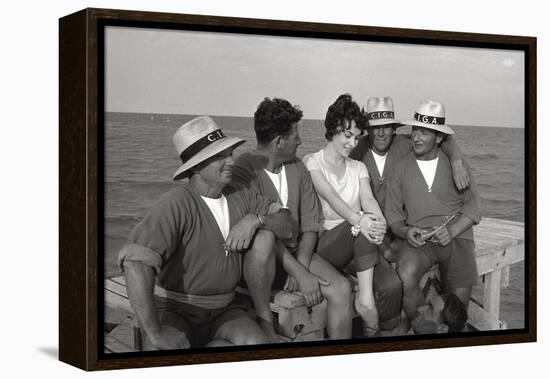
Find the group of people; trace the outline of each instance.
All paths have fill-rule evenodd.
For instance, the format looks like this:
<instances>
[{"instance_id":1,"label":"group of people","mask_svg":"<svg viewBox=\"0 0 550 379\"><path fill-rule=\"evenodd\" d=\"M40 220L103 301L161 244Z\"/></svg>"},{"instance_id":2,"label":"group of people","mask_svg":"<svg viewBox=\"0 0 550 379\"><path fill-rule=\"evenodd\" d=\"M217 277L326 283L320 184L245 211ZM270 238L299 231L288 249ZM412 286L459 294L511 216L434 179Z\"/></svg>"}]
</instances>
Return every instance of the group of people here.
<instances>
[{"instance_id":1,"label":"group of people","mask_svg":"<svg viewBox=\"0 0 550 379\"><path fill-rule=\"evenodd\" d=\"M349 94L343 94L328 108L324 122L326 145L318 151L297 159L302 111L285 99L265 98L254 113L256 148L233 158L233 150L244 142L242 138L227 137L209 116L198 117L182 125L174 135L173 142L182 164L173 176L173 180L187 179L163 196L134 228L119 255L119 265L126 275L128 294L150 349L172 349L285 342L285 337L277 334L269 296L273 288L302 293L308 307L326 300L326 332L329 339L348 339L352 337L352 319L355 312L361 317L363 337L420 333L428 334L464 331L471 288L477 281L472 225L480 221L479 196L472 176L445 118L445 108L440 102L421 101L412 121L403 123L396 119L391 97L370 98L362 110ZM437 262L441 280L431 277L421 289L422 276ZM235 294L236 286L247 286L254 307ZM398 134L397 129L404 125L412 125L411 135ZM348 278L350 274L357 276L358 289L354 292Z\"/></svg>"}]
</instances>

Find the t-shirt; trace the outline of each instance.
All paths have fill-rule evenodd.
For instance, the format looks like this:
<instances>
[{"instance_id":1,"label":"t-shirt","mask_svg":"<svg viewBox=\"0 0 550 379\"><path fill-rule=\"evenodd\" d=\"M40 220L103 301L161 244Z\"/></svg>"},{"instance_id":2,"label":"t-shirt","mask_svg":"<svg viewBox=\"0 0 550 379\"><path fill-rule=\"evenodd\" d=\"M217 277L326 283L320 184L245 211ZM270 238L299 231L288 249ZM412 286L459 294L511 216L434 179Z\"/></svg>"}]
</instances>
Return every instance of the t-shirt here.
<instances>
[{"instance_id":1,"label":"t-shirt","mask_svg":"<svg viewBox=\"0 0 550 379\"><path fill-rule=\"evenodd\" d=\"M230 230L229 221L229 212L226 197L222 195L218 198L212 198L201 196L202 200L206 203L213 215L216 221L224 239L227 239Z\"/></svg>"},{"instance_id":2,"label":"t-shirt","mask_svg":"<svg viewBox=\"0 0 550 379\"><path fill-rule=\"evenodd\" d=\"M264 170L273 183L273 184L279 195L279 202L283 207L287 207L288 199L288 188L286 172L285 166L283 165L278 174L273 173L264 168Z\"/></svg>"},{"instance_id":3,"label":"t-shirt","mask_svg":"<svg viewBox=\"0 0 550 379\"><path fill-rule=\"evenodd\" d=\"M319 170L345 203L348 204L353 211L358 212L361 210L360 196L359 190L360 186L360 179L370 177L366 167L362 162L347 158L345 160L346 169L341 178L340 178L328 169L327 164L324 158L324 149L308 155L303 158L303 161L309 171ZM324 218L324 229L329 230L346 220L337 213L325 199L320 197Z\"/></svg>"},{"instance_id":4,"label":"t-shirt","mask_svg":"<svg viewBox=\"0 0 550 379\"><path fill-rule=\"evenodd\" d=\"M376 166L378 170L378 173L383 173L384 171L386 160L388 153L386 152L385 154L381 155L380 155L372 150L371 150Z\"/></svg>"},{"instance_id":5,"label":"t-shirt","mask_svg":"<svg viewBox=\"0 0 550 379\"><path fill-rule=\"evenodd\" d=\"M438 160L437 156L434 160L416 160L420 170L426 182L427 187L429 192L431 192L432 187L436 172Z\"/></svg>"}]
</instances>

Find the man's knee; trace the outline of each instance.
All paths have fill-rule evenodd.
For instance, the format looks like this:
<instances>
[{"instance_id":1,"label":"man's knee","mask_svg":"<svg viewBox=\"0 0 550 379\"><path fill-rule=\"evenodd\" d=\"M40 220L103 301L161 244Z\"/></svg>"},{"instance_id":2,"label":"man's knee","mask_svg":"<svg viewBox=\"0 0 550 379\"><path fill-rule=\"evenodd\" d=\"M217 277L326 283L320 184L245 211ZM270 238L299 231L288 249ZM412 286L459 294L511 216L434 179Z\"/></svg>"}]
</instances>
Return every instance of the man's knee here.
<instances>
[{"instance_id":1,"label":"man's knee","mask_svg":"<svg viewBox=\"0 0 550 379\"><path fill-rule=\"evenodd\" d=\"M266 344L270 342L265 334L258 331L258 332L254 333L250 333L242 336L242 343L239 345L253 345Z\"/></svg>"},{"instance_id":2,"label":"man's knee","mask_svg":"<svg viewBox=\"0 0 550 379\"><path fill-rule=\"evenodd\" d=\"M342 302L349 301L351 298L352 290L350 282L345 276L340 276L336 278L332 278L329 286L322 286L321 288L324 296L333 301L336 300Z\"/></svg>"},{"instance_id":3,"label":"man's knee","mask_svg":"<svg viewBox=\"0 0 550 379\"><path fill-rule=\"evenodd\" d=\"M276 240L274 235L271 231L263 230L259 230L256 234L252 243L252 245L248 252L245 255L245 260L252 261L250 260L259 261L262 263L266 263L274 257L275 253L275 242Z\"/></svg>"}]
</instances>

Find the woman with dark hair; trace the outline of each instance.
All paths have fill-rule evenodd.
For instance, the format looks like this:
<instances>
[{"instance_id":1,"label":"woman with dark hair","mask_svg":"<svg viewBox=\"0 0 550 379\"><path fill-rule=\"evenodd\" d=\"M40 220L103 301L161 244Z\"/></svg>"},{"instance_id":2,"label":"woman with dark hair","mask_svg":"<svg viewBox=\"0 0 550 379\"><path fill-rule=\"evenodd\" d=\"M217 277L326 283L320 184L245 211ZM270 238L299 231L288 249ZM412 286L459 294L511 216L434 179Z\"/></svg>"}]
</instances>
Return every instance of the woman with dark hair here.
<instances>
[{"instance_id":1,"label":"woman with dark hair","mask_svg":"<svg viewBox=\"0 0 550 379\"><path fill-rule=\"evenodd\" d=\"M355 299L355 307L365 323L364 334L368 336L374 336L379 334L379 321L385 321L385 317L393 317L395 313L399 314L401 306L401 284L395 272L385 260L378 271L374 269L380 262L377 245L381 243L386 231L386 223L381 210L371 191L368 170L363 162L353 160L348 157L362 134L365 118L359 107L349 94L341 95L328 109L325 120L325 136L329 143L321 150L305 156L303 160L311 175L314 186L320 198L324 216L324 230L319 239L316 252L339 269L343 269L353 260L357 274L359 291ZM381 313L376 304L381 304L379 300L375 301L375 292L383 297Z\"/></svg>"}]
</instances>

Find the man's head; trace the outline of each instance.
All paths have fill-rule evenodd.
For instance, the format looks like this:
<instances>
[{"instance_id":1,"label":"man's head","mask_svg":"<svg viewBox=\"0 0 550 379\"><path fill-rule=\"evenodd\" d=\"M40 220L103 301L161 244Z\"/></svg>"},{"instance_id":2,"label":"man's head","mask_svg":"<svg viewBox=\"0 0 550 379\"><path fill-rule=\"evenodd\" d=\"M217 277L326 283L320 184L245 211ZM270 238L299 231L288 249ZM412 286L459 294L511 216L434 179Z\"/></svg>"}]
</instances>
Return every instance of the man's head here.
<instances>
[{"instance_id":1,"label":"man's head","mask_svg":"<svg viewBox=\"0 0 550 379\"><path fill-rule=\"evenodd\" d=\"M430 100L424 100L419 105L414 115L414 120L406 123L412 126L412 137L413 147L416 157L419 159L431 158L441 142L446 136L455 133L452 129L445 124L445 106L441 103Z\"/></svg>"},{"instance_id":2,"label":"man's head","mask_svg":"<svg viewBox=\"0 0 550 379\"><path fill-rule=\"evenodd\" d=\"M390 97L372 97L367 101L366 110L366 116L368 120L367 129L369 142L375 152L380 155L385 154L389 149L396 133L396 129L402 125L395 117L393 101Z\"/></svg>"},{"instance_id":3,"label":"man's head","mask_svg":"<svg viewBox=\"0 0 550 379\"><path fill-rule=\"evenodd\" d=\"M301 142L298 131L299 123L302 117L302 112L298 107L294 106L285 99L275 98L265 98L258 107L254 115L254 126L257 142L259 146L265 147L271 144L274 152L283 160L291 160L296 158L296 151Z\"/></svg>"},{"instance_id":4,"label":"man's head","mask_svg":"<svg viewBox=\"0 0 550 379\"><path fill-rule=\"evenodd\" d=\"M441 284L437 279L430 278L424 288L425 303L418 308L417 315L411 324L416 334L427 334L454 333L462 331L464 328L468 317L465 305L461 301L457 296L451 293L442 293Z\"/></svg>"},{"instance_id":5,"label":"man's head","mask_svg":"<svg viewBox=\"0 0 550 379\"><path fill-rule=\"evenodd\" d=\"M344 94L339 96L335 102L328 108L325 119L325 138L333 143L338 152L347 157L356 144L358 138L362 133L363 126L365 123L365 118L363 113L356 102L352 101L352 96L348 94Z\"/></svg>"}]
</instances>

